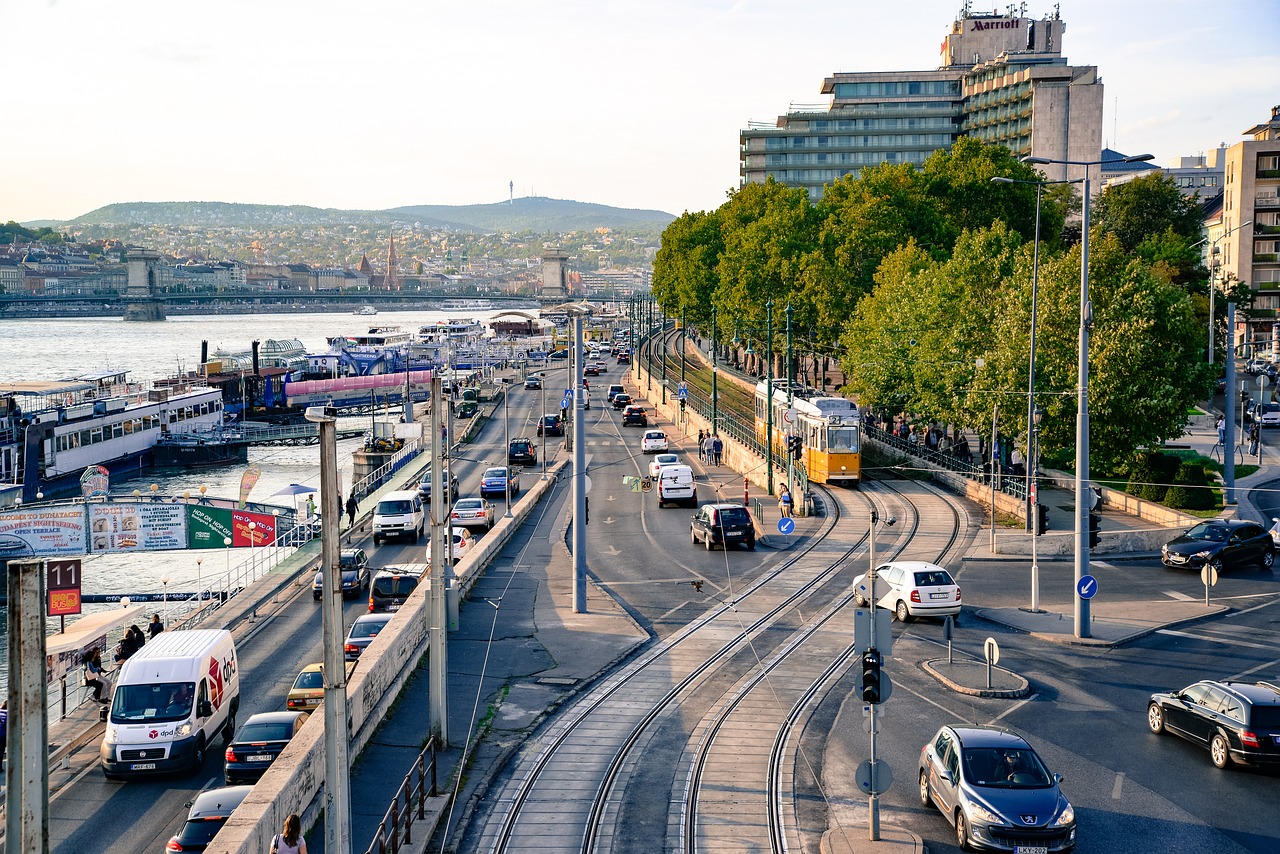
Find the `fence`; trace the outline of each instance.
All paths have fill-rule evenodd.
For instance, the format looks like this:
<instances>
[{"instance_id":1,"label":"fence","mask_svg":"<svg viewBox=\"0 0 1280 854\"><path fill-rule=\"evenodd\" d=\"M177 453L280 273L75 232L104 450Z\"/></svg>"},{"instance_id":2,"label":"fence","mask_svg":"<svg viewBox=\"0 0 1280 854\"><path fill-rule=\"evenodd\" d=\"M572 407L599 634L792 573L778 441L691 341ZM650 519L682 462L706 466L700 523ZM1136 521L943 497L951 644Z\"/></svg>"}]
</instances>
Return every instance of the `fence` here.
<instances>
[{"instance_id":1,"label":"fence","mask_svg":"<svg viewBox=\"0 0 1280 854\"><path fill-rule=\"evenodd\" d=\"M395 472L402 468L415 458L423 450L424 442L416 439L410 441L387 462L353 485L352 492L358 502L374 492L386 483Z\"/></svg>"},{"instance_id":2,"label":"fence","mask_svg":"<svg viewBox=\"0 0 1280 854\"><path fill-rule=\"evenodd\" d=\"M372 841L366 850L366 854L385 854L389 851L398 854L402 845L412 844L412 828L415 821L426 818L425 806L427 798L437 796L437 744L433 735L416 759L397 792L387 812L380 823Z\"/></svg>"},{"instance_id":3,"label":"fence","mask_svg":"<svg viewBox=\"0 0 1280 854\"><path fill-rule=\"evenodd\" d=\"M985 484L991 484L991 473L989 465L975 464L971 455L958 456L953 452L944 452L931 449L921 443L912 443L874 425L864 425L864 432L866 436L909 457L926 462L933 466L956 473L968 479ZM998 491L1024 501L1027 496L1027 476L1013 474L997 464L995 469L996 487Z\"/></svg>"}]
</instances>

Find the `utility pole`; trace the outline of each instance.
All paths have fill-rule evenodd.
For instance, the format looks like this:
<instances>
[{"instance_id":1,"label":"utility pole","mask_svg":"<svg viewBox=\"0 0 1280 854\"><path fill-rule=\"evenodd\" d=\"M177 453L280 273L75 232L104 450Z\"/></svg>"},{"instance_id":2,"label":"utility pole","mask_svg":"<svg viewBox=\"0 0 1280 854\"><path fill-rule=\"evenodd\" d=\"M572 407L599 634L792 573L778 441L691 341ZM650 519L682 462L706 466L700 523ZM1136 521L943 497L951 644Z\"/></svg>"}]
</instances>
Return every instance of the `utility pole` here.
<instances>
[{"instance_id":1,"label":"utility pole","mask_svg":"<svg viewBox=\"0 0 1280 854\"><path fill-rule=\"evenodd\" d=\"M8 675L8 753L4 776L6 788L6 850L26 854L48 854L48 775L47 746L48 724L44 692L46 652L42 560L12 560L7 563Z\"/></svg>"},{"instance_id":2,"label":"utility pole","mask_svg":"<svg viewBox=\"0 0 1280 854\"><path fill-rule=\"evenodd\" d=\"M571 376L574 391L573 450L572 494L573 508L573 583L574 613L586 613L586 548L585 544L587 515L586 506L586 468L584 442L585 388L580 367ZM582 348L582 318L576 315L573 319L573 348L576 355L580 356ZM576 364L581 365L580 358Z\"/></svg>"},{"instance_id":3,"label":"utility pole","mask_svg":"<svg viewBox=\"0 0 1280 854\"><path fill-rule=\"evenodd\" d=\"M436 521L441 509L450 503L439 499L443 494L442 478L443 458L440 439L442 419L441 407L434 404L441 399L441 382L433 373L431 384L431 414L432 450L431 488L433 496L431 507L432 531L432 549L428 606L426 616L429 645L429 733L438 737L441 747L448 748L447 687L447 675L448 671L446 635L447 620L444 564L447 560L442 530Z\"/></svg>"},{"instance_id":4,"label":"utility pole","mask_svg":"<svg viewBox=\"0 0 1280 854\"><path fill-rule=\"evenodd\" d=\"M786 349L787 405L788 413L793 409L794 395L794 388L792 323L793 309L789 302L785 308L786 322ZM804 500L797 502L794 494L795 454L788 446L787 458L788 462L788 469L787 490L792 496L793 507L806 507ZM793 417L787 432L799 437L799 427Z\"/></svg>"},{"instance_id":5,"label":"utility pole","mask_svg":"<svg viewBox=\"0 0 1280 854\"><path fill-rule=\"evenodd\" d=\"M767 363L766 386L766 401L765 405L767 416L765 443L767 478L767 495L774 496L774 445L773 441L774 425L773 416L774 408L772 399L773 391L773 342L772 338L773 326L772 320L773 314L773 299L766 302L767 318L766 359Z\"/></svg>"}]
</instances>

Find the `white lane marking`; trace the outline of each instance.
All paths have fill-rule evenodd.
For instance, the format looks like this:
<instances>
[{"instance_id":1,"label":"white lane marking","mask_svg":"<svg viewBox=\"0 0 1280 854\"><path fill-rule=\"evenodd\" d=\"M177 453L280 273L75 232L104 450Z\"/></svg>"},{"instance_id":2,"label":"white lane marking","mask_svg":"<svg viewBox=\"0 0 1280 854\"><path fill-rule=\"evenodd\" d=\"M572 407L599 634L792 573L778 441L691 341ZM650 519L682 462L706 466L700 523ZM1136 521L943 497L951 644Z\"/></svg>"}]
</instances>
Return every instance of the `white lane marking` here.
<instances>
[{"instance_id":1,"label":"white lane marking","mask_svg":"<svg viewBox=\"0 0 1280 854\"><path fill-rule=\"evenodd\" d=\"M1164 594L1169 597L1180 601L1196 601L1196 598L1178 591L1164 591Z\"/></svg>"},{"instance_id":2,"label":"white lane marking","mask_svg":"<svg viewBox=\"0 0 1280 854\"><path fill-rule=\"evenodd\" d=\"M1024 699L990 720L988 724L993 724L1027 704L1037 699L1039 694L1033 694Z\"/></svg>"},{"instance_id":3,"label":"white lane marking","mask_svg":"<svg viewBox=\"0 0 1280 854\"><path fill-rule=\"evenodd\" d=\"M1159 634L1197 640L1246 648L1274 650L1275 644L1256 644L1235 640L1231 640L1210 636L1168 629L1162 629L1155 632Z\"/></svg>"},{"instance_id":4,"label":"white lane marking","mask_svg":"<svg viewBox=\"0 0 1280 854\"><path fill-rule=\"evenodd\" d=\"M1280 667L1280 659L1274 659L1233 675L1226 678L1226 681L1238 681L1261 670L1270 670L1274 668Z\"/></svg>"},{"instance_id":5,"label":"white lane marking","mask_svg":"<svg viewBox=\"0 0 1280 854\"><path fill-rule=\"evenodd\" d=\"M1123 772L1117 772L1113 786L1111 797L1116 800L1120 800L1122 786L1125 775Z\"/></svg>"},{"instance_id":6,"label":"white lane marking","mask_svg":"<svg viewBox=\"0 0 1280 854\"><path fill-rule=\"evenodd\" d=\"M687 599L686 601L659 616L655 622L661 622L673 614L691 604Z\"/></svg>"}]
</instances>

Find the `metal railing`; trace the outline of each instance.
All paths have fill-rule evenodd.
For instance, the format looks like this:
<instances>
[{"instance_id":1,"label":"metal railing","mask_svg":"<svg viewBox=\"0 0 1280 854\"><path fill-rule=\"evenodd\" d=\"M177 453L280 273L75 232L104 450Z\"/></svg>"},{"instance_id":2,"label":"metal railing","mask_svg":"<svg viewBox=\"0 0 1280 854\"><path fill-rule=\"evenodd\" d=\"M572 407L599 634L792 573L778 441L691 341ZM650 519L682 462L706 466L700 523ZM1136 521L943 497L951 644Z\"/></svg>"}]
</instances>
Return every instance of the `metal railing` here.
<instances>
[{"instance_id":1,"label":"metal railing","mask_svg":"<svg viewBox=\"0 0 1280 854\"><path fill-rule=\"evenodd\" d=\"M353 485L352 492L358 502L374 492L386 483L394 473L405 466L421 452L426 444L422 441L416 439L406 443L404 447L394 455L384 464Z\"/></svg>"},{"instance_id":2,"label":"metal railing","mask_svg":"<svg viewBox=\"0 0 1280 854\"><path fill-rule=\"evenodd\" d=\"M385 854L389 851L398 854L402 845L412 844L412 829L415 821L425 819L426 815L425 808L427 798L437 796L437 741L432 735L406 775L387 812L381 821L365 854Z\"/></svg>"},{"instance_id":3,"label":"metal railing","mask_svg":"<svg viewBox=\"0 0 1280 854\"><path fill-rule=\"evenodd\" d=\"M991 473L988 466L974 464L972 457L958 456L954 453L933 450L922 444L912 443L874 425L864 425L865 435L905 455L958 474L968 479L987 484L991 483ZM1027 497L1026 475L1016 475L998 465L995 470L996 486L998 491L1023 500Z\"/></svg>"}]
</instances>

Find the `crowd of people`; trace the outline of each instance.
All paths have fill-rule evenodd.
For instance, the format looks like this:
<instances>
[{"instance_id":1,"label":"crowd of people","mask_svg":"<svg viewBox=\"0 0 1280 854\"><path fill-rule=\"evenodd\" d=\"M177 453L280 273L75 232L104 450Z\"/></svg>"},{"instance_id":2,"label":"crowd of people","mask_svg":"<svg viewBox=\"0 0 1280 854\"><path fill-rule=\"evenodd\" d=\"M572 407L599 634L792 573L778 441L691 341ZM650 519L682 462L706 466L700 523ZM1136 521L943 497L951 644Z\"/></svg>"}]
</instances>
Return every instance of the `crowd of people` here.
<instances>
[{"instance_id":1,"label":"crowd of people","mask_svg":"<svg viewBox=\"0 0 1280 854\"><path fill-rule=\"evenodd\" d=\"M698 438L699 459L705 464L721 466L724 445L723 440L707 431L699 429Z\"/></svg>"}]
</instances>

